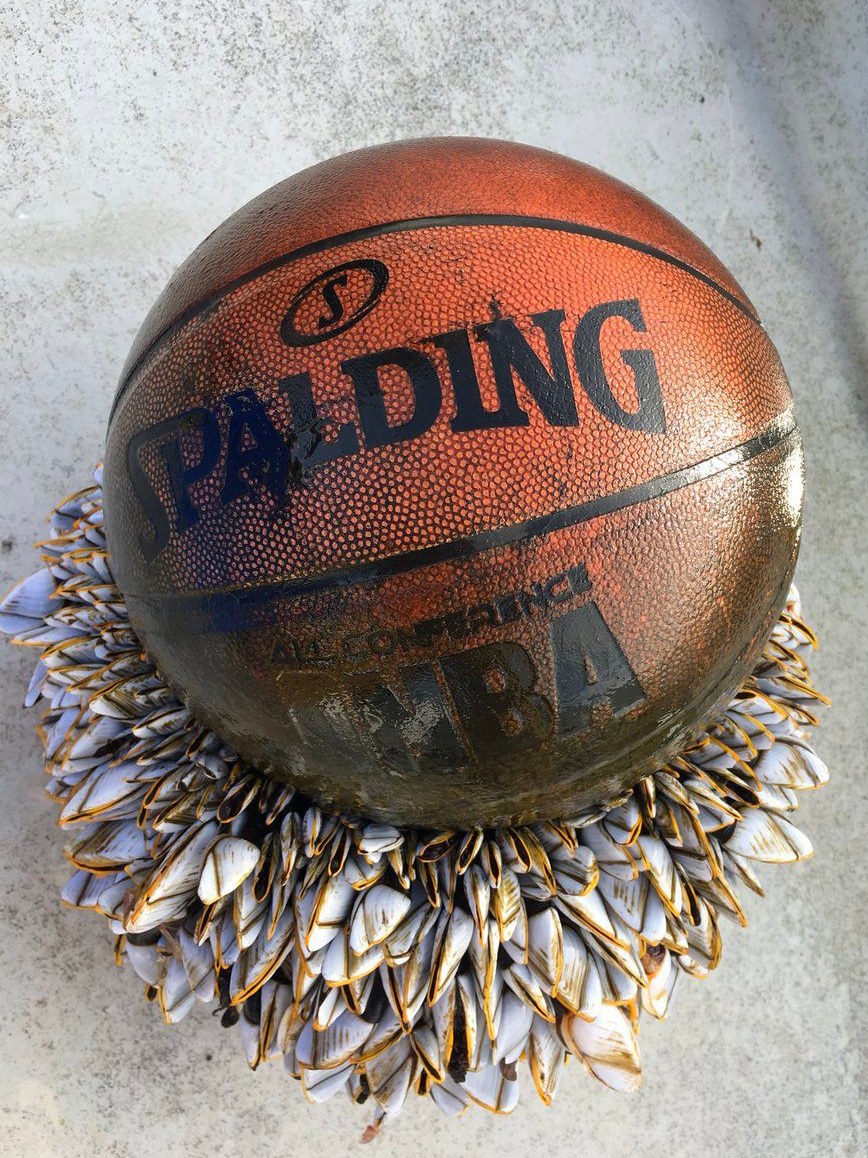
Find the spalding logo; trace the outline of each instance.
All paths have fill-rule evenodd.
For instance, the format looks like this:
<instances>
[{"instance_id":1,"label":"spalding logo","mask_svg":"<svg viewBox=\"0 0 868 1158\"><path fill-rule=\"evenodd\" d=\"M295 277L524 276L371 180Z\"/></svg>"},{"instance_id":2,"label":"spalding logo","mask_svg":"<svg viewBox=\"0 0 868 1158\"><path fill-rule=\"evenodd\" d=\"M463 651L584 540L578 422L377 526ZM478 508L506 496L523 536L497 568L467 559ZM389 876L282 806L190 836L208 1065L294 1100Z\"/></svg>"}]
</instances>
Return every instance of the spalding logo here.
<instances>
[{"instance_id":1,"label":"spalding logo","mask_svg":"<svg viewBox=\"0 0 868 1158\"><path fill-rule=\"evenodd\" d=\"M337 266L322 273L302 287L294 297L280 327L280 338L288 345L294 347L306 347L329 339L349 329L370 313L384 292L388 283L388 270L384 264L374 259L358 259ZM308 316L313 323L313 330L303 328L302 320Z\"/></svg>"},{"instance_id":2,"label":"spalding logo","mask_svg":"<svg viewBox=\"0 0 868 1158\"><path fill-rule=\"evenodd\" d=\"M649 434L666 434L666 419L654 351L646 347L622 349L619 357L632 372L637 409L625 410L616 396L604 366L602 330L611 319L623 319L636 334L647 331L637 298L597 303L571 322L572 371L562 328L568 317L564 309L550 308L530 315L530 325L542 333L548 353L548 365L534 350L516 319L503 317L416 339L414 346L386 348L343 359L338 366L352 385L357 418L335 426L319 414L315 379L309 369L279 377L274 386L288 400L293 422L287 427L276 425L268 403L249 385L226 393L211 407L198 406L167 417L130 437L126 450L128 477L153 530L138 537L144 558L150 562L166 548L173 533L181 534L199 521L202 496L192 491L193 485L216 472L221 476L215 499L222 508L257 487L266 487L280 505L289 501L297 474L370 450L420 438L432 428L446 405L451 412L448 429L457 434L531 424L526 405L533 405L552 427L579 427L578 387L594 409L615 425ZM372 310L389 281L385 265L372 259L358 259L320 274L297 293L281 325L281 338L290 345L309 346L343 332ZM387 368L404 372L410 415L395 423L387 410L380 377ZM144 448L156 442L164 465L166 486L155 485L140 457ZM485 406L477 370L480 356L487 364L499 400L496 410ZM526 400L516 393L517 380L525 387ZM436 360L430 346L443 352ZM199 432L191 447L188 435ZM471 340L481 349L475 357Z\"/></svg>"}]
</instances>

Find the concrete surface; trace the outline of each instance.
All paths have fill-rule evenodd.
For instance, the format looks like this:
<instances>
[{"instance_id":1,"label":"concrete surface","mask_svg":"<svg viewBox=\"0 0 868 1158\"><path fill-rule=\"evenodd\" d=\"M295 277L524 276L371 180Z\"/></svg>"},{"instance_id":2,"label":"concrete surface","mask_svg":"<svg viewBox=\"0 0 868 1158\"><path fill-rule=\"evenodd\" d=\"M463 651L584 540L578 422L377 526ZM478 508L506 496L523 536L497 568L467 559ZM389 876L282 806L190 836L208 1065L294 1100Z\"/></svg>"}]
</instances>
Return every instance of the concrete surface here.
<instances>
[{"instance_id":1,"label":"concrete surface","mask_svg":"<svg viewBox=\"0 0 868 1158\"><path fill-rule=\"evenodd\" d=\"M866 1154L866 829L865 721L868 312L865 308L868 165L866 161L868 14L864 4L642 0L622 3L336 1L330 4L145 0L141 3L29 0L3 10L2 314L0 318L0 586L31 570L46 508L82 483L100 455L108 404L132 334L173 267L231 210L279 178L326 155L390 138L437 132L513 137L581 157L642 188L690 225L728 264L757 304L789 370L806 444L809 478L800 587L822 643L815 670L835 701L819 741L835 781L806 805L804 821L818 851L810 865L764 871L769 898L749 904L750 929L725 928L724 962L712 980L684 983L668 1024L644 1026L645 1087L630 1100L597 1087L573 1064L549 1113L530 1096L510 1120L472 1112L457 1124L415 1105L377 1145L379 1155L554 1155L833 1156ZM0 1151L13 1156L333 1156L354 1150L368 1114L341 1100L311 1108L275 1063L251 1074L235 1037L202 1011L173 1030L163 1027L131 973L114 969L103 923L58 905L66 870L50 804L40 795L40 758L31 720L18 709L31 657L2 643L0 699L3 1045L0 1051Z\"/></svg>"}]
</instances>

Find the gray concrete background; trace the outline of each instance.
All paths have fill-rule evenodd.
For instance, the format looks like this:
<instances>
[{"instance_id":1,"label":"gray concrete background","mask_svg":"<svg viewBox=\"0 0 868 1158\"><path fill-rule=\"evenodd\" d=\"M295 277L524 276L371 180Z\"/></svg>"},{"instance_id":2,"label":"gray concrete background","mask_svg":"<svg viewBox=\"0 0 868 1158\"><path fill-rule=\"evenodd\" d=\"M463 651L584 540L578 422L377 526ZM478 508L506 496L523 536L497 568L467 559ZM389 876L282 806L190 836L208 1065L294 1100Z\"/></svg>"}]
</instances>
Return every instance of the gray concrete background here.
<instances>
[{"instance_id":1,"label":"gray concrete background","mask_svg":"<svg viewBox=\"0 0 868 1158\"><path fill-rule=\"evenodd\" d=\"M230 211L280 178L332 153L401 136L469 132L540 144L595 163L644 190L692 227L732 269L759 308L789 370L806 443L808 483L804 544L798 575L807 610L822 638L816 673L835 701L818 742L834 773L833 785L806 803L803 820L818 850L809 865L765 870L768 898L748 904L750 929L725 928L724 962L711 980L683 983L669 1022L642 1028L645 1088L632 1099L609 1093L571 1065L551 1112L529 1095L510 1120L472 1111L458 1124L415 1104L377 1144L379 1155L564 1155L824 1156L868 1154L866 1123L866 696L866 507L868 503L866 232L868 225L868 11L865 4L640 0L612 4L363 0L299 3L30 0L2 9L0 220L3 305L0 319L0 587L32 569L45 512L55 499L82 484L100 454L108 405L132 335L174 266ZM310 1107L276 1062L250 1074L236 1039L204 1012L166 1029L129 972L114 969L103 923L57 903L66 872L50 804L40 795L40 758L31 720L18 709L31 657L0 643L0 858L6 891L0 903L3 1011L0 1021L0 1151L9 1155L170 1156L329 1155L353 1151L368 1115L342 1100Z\"/></svg>"}]
</instances>

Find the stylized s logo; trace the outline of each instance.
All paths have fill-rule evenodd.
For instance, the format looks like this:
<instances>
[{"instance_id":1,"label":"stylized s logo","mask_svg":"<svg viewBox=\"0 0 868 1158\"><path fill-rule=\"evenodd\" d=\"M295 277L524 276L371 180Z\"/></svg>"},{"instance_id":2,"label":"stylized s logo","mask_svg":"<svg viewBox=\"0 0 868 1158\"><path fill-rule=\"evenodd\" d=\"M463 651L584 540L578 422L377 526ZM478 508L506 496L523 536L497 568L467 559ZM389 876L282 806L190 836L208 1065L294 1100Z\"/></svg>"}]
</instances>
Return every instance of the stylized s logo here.
<instances>
[{"instance_id":1,"label":"stylized s logo","mask_svg":"<svg viewBox=\"0 0 868 1158\"><path fill-rule=\"evenodd\" d=\"M295 295L281 324L280 336L287 345L294 347L306 347L329 339L347 330L367 316L375 306L387 287L389 276L387 268L382 262L372 259L357 259L325 271L304 285ZM324 304L330 312L323 312Z\"/></svg>"}]
</instances>

